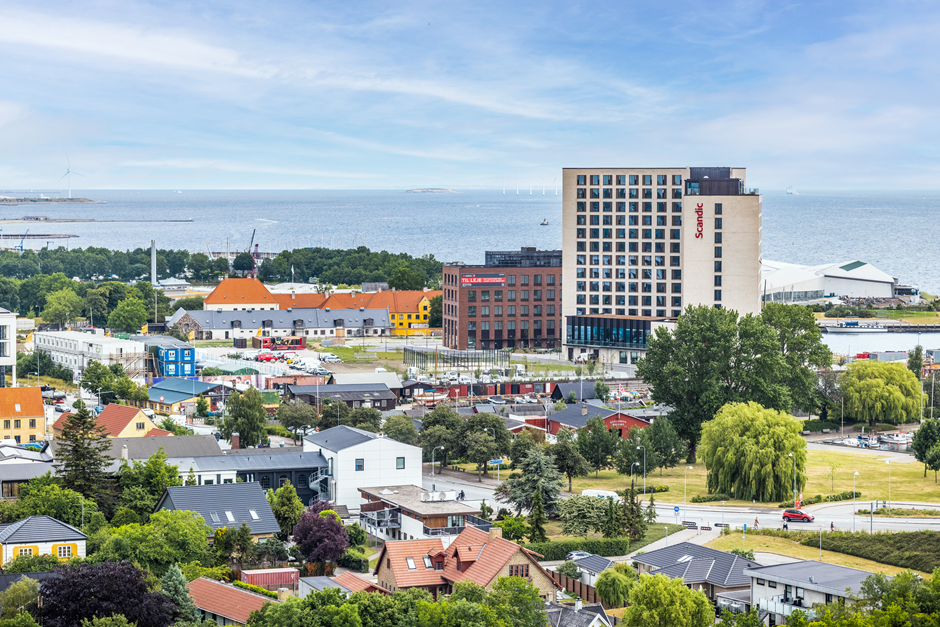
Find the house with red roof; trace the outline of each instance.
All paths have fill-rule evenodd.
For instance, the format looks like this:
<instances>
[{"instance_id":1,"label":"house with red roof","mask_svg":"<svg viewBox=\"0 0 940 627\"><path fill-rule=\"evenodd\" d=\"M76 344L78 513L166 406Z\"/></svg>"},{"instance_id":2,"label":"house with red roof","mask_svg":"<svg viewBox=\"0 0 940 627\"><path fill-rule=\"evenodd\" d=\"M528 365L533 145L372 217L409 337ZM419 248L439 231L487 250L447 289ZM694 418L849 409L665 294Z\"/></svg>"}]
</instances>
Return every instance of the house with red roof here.
<instances>
[{"instance_id":1,"label":"house with red roof","mask_svg":"<svg viewBox=\"0 0 940 627\"><path fill-rule=\"evenodd\" d=\"M219 626L238 625L247 625L251 612L261 609L264 604L276 600L214 580L203 577L189 583L188 588L189 594L199 611L200 619L215 621Z\"/></svg>"},{"instance_id":2,"label":"house with red roof","mask_svg":"<svg viewBox=\"0 0 940 627\"><path fill-rule=\"evenodd\" d=\"M107 438L158 436L172 436L172 433L158 428L156 424L139 408L116 404L110 404L96 417L96 423L104 427ZM64 413L53 423L53 432L56 439L60 438L66 420L70 413Z\"/></svg>"},{"instance_id":3,"label":"house with red roof","mask_svg":"<svg viewBox=\"0 0 940 627\"><path fill-rule=\"evenodd\" d=\"M237 310L279 310L279 301L264 285L261 281L251 278L229 278L223 280L203 301L204 309L228 311Z\"/></svg>"},{"instance_id":4,"label":"house with red roof","mask_svg":"<svg viewBox=\"0 0 940 627\"><path fill-rule=\"evenodd\" d=\"M491 527L488 532L472 526L467 527L448 544L444 538L386 542L382 547L374 573L380 586L393 592L399 589L418 587L426 590L436 597L451 593L456 582L471 581L490 590L501 576L523 577L539 590L540 598L553 600L556 587L551 577L536 559L541 556L503 538L501 528Z\"/></svg>"}]
</instances>

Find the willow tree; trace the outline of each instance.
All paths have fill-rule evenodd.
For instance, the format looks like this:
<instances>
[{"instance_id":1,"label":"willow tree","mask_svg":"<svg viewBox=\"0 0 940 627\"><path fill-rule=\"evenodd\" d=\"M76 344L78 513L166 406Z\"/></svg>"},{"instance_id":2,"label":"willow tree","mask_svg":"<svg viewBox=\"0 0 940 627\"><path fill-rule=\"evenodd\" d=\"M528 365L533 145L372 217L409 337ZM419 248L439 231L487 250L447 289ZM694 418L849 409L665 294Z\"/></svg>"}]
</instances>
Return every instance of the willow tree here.
<instances>
[{"instance_id":1,"label":"willow tree","mask_svg":"<svg viewBox=\"0 0 940 627\"><path fill-rule=\"evenodd\" d=\"M903 363L872 361L864 360L851 364L841 378L841 382L847 413L874 426L878 422L896 424L914 421L919 415L920 409L926 398L921 389L921 384L914 373L907 369Z\"/></svg>"},{"instance_id":2,"label":"willow tree","mask_svg":"<svg viewBox=\"0 0 940 627\"><path fill-rule=\"evenodd\" d=\"M710 493L728 495L735 499L765 502L780 501L792 494L794 483L794 459L797 476L796 485L800 488L805 482L806 444L801 435L801 424L794 416L752 403L730 403L721 408L714 418L703 425L700 454L707 468L707 486Z\"/></svg>"}]
</instances>

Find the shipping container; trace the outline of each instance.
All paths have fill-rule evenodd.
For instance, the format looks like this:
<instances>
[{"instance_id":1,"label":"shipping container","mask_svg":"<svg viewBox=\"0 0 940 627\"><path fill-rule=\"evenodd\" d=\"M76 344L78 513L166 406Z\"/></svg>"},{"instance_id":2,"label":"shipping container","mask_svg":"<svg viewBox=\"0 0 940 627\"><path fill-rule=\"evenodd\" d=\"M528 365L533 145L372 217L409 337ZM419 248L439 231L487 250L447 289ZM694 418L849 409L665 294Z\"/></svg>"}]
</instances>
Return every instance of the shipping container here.
<instances>
[{"instance_id":1,"label":"shipping container","mask_svg":"<svg viewBox=\"0 0 940 627\"><path fill-rule=\"evenodd\" d=\"M299 571L295 568L275 568L269 569L245 570L241 571L241 581L248 584L264 587L269 586L287 586L296 585L299 581Z\"/></svg>"},{"instance_id":2,"label":"shipping container","mask_svg":"<svg viewBox=\"0 0 940 627\"><path fill-rule=\"evenodd\" d=\"M252 348L257 349L284 350L300 350L306 348L306 337L302 336L268 337L262 337L256 336L252 338Z\"/></svg>"}]
</instances>

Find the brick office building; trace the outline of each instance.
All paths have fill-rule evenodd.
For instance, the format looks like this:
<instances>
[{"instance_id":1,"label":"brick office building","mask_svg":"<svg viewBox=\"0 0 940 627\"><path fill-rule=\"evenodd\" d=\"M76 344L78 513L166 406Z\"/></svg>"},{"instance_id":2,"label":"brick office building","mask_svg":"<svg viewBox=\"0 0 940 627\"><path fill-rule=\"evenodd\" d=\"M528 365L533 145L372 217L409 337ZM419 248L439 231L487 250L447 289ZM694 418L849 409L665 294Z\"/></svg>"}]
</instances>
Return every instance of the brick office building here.
<instances>
[{"instance_id":1,"label":"brick office building","mask_svg":"<svg viewBox=\"0 0 940 627\"><path fill-rule=\"evenodd\" d=\"M443 333L445 346L455 349L560 348L563 340L561 316L562 262L561 251L538 251L534 248L524 247L519 251L487 251L485 265L448 264L443 267Z\"/></svg>"}]
</instances>

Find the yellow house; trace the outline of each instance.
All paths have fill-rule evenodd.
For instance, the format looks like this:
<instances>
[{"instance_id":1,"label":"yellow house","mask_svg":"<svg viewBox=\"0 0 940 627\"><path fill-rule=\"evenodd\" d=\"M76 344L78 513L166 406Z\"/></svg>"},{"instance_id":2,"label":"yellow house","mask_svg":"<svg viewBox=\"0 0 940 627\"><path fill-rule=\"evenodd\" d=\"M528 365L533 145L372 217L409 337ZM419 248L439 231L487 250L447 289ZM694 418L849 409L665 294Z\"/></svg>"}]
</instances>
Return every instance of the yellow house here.
<instances>
[{"instance_id":1,"label":"yellow house","mask_svg":"<svg viewBox=\"0 0 940 627\"><path fill-rule=\"evenodd\" d=\"M172 434L159 428L140 408L114 404L109 404L96 419L97 423L104 427L107 437L111 438L126 437L163 436ZM60 438L68 414L64 414L53 424L53 432L56 439Z\"/></svg>"},{"instance_id":2,"label":"yellow house","mask_svg":"<svg viewBox=\"0 0 940 627\"><path fill-rule=\"evenodd\" d=\"M18 388L0 388L0 440L7 439L12 439L19 443L24 443L45 440L45 413L40 387L20 387Z\"/></svg>"},{"instance_id":3,"label":"yellow house","mask_svg":"<svg viewBox=\"0 0 940 627\"><path fill-rule=\"evenodd\" d=\"M5 525L0 525L0 565L4 565L20 556L54 555L65 561L73 557L85 557L87 536L77 529L63 522L48 516L43 515L30 517Z\"/></svg>"},{"instance_id":4,"label":"yellow house","mask_svg":"<svg viewBox=\"0 0 940 627\"><path fill-rule=\"evenodd\" d=\"M400 336L415 335L427 335L431 333L430 320L430 300L436 296L441 295L442 291L386 291L375 293L369 304L369 308L378 309L387 308L390 314L391 334Z\"/></svg>"}]
</instances>

